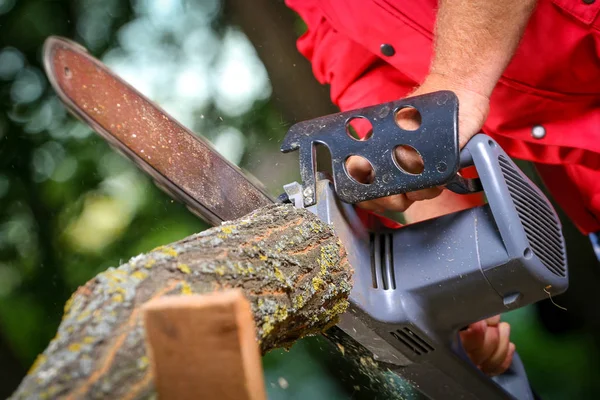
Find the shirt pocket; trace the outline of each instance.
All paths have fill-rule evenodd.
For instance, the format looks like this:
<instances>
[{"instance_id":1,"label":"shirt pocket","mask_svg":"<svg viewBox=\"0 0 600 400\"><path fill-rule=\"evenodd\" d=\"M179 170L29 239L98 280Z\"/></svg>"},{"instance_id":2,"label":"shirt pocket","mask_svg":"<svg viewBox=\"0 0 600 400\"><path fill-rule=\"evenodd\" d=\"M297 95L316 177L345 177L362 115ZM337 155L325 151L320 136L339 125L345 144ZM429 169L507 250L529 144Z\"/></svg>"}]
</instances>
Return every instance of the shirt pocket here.
<instances>
[{"instance_id":1,"label":"shirt pocket","mask_svg":"<svg viewBox=\"0 0 600 400\"><path fill-rule=\"evenodd\" d=\"M598 26L596 21L599 11L600 13L600 0L550 0L553 4L565 13L578 21L585 26Z\"/></svg>"}]
</instances>

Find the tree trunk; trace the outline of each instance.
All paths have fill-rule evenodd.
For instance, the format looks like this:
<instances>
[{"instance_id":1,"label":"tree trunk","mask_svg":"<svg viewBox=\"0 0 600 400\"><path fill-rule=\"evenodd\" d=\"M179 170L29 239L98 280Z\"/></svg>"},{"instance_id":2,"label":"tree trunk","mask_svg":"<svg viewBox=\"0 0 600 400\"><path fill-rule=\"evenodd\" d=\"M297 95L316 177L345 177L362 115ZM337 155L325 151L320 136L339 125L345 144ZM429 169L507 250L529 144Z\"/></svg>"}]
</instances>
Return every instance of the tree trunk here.
<instances>
[{"instance_id":1,"label":"tree trunk","mask_svg":"<svg viewBox=\"0 0 600 400\"><path fill-rule=\"evenodd\" d=\"M236 287L241 288L251 303L257 330L257 339L263 354L273 348L291 346L298 338L322 332L336 323L339 315L347 309L351 270L345 256L345 251L331 229L310 212L296 209L289 205L272 205L258 210L241 219L224 224L136 257L117 268L112 268L100 274L78 289L65 306L65 314L55 337L44 352L40 355L12 398L50 399L66 396L70 398L91 398L134 399L151 397L154 392L151 375L145 350L144 333L140 310L144 303L159 296L196 294Z\"/></svg>"},{"instance_id":2,"label":"tree trunk","mask_svg":"<svg viewBox=\"0 0 600 400\"><path fill-rule=\"evenodd\" d=\"M224 11L226 20L238 25L252 43L258 55L265 67L272 83L273 93L271 100L276 107L280 110L286 122L292 123L333 113L340 111L331 102L328 86L322 85L315 79L310 63L298 50L296 45L297 35L294 28L297 16L282 0L225 0L224 5Z\"/></svg>"},{"instance_id":3,"label":"tree trunk","mask_svg":"<svg viewBox=\"0 0 600 400\"><path fill-rule=\"evenodd\" d=\"M5 337L1 331L0 334L0 369L2 376L0 380L0 398L4 399L8 397L25 374L24 364L23 366L21 362L15 353L11 344Z\"/></svg>"}]
</instances>

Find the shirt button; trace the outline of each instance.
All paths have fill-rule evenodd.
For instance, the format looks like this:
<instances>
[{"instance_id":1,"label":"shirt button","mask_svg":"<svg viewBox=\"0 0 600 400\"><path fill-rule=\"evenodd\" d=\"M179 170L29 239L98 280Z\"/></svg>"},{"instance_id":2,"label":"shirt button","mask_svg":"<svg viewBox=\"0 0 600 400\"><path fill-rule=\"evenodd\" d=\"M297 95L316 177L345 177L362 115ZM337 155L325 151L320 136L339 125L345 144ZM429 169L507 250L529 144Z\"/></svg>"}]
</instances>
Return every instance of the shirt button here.
<instances>
[{"instance_id":1,"label":"shirt button","mask_svg":"<svg viewBox=\"0 0 600 400\"><path fill-rule=\"evenodd\" d=\"M394 55L395 53L395 49L389 44L383 44L380 46L380 50L382 54L389 57Z\"/></svg>"},{"instance_id":2,"label":"shirt button","mask_svg":"<svg viewBox=\"0 0 600 400\"><path fill-rule=\"evenodd\" d=\"M544 127L540 125L537 125L532 128L532 137L536 139L541 139L545 137L546 133L546 131Z\"/></svg>"}]
</instances>

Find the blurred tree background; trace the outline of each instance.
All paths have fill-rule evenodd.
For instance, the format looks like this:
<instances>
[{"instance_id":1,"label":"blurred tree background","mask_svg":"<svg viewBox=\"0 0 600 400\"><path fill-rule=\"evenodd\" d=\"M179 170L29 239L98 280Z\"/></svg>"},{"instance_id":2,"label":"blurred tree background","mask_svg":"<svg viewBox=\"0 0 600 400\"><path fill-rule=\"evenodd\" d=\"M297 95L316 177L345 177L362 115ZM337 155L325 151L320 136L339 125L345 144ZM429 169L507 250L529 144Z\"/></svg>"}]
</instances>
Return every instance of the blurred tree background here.
<instances>
[{"instance_id":1,"label":"blurred tree background","mask_svg":"<svg viewBox=\"0 0 600 400\"><path fill-rule=\"evenodd\" d=\"M295 41L304 26L280 1L208 0L0 0L0 397L10 396L37 355L55 334L65 301L77 287L108 267L116 266L135 255L208 228L206 224L157 189L139 169L115 152L91 130L67 114L50 87L42 69L41 52L43 41L51 34L74 39L189 128L206 136L222 154L263 181L274 195L281 193L283 183L298 179L296 156L279 154L279 144L289 126L296 121L334 112L326 88L316 84L307 62L296 52ZM569 302L575 317L548 303L514 312L505 317L513 322L513 336L535 388L545 399L592 398L600 396L597 349L597 321L594 292L598 277L581 274L582 295ZM340 359L325 353L319 337L301 341L289 351L274 351L264 358L267 387L271 399L356 399L364 396L356 386L339 381ZM571 229L578 265L596 269L588 244Z\"/></svg>"}]
</instances>

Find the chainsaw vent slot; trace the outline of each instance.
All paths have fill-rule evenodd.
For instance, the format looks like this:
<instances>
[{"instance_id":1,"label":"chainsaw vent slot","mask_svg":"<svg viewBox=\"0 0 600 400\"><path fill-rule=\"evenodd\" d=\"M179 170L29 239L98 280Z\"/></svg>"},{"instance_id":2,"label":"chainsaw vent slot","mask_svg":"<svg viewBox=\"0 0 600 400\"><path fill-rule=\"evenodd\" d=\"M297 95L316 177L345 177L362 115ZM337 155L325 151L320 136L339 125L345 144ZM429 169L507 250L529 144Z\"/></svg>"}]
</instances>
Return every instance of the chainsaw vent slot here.
<instances>
[{"instance_id":1,"label":"chainsaw vent slot","mask_svg":"<svg viewBox=\"0 0 600 400\"><path fill-rule=\"evenodd\" d=\"M410 329L407 327L390 332L392 336L400 342L406 347L418 356L420 356L434 351L434 347Z\"/></svg>"},{"instance_id":2,"label":"chainsaw vent slot","mask_svg":"<svg viewBox=\"0 0 600 400\"><path fill-rule=\"evenodd\" d=\"M373 288L377 289L381 288L384 290L396 290L396 285L393 264L393 236L389 233L382 233L380 234L370 233L370 240L371 268L372 276Z\"/></svg>"},{"instance_id":3,"label":"chainsaw vent slot","mask_svg":"<svg viewBox=\"0 0 600 400\"><path fill-rule=\"evenodd\" d=\"M554 274L561 277L566 277L566 261L564 245L561 235L560 226L550 207L520 175L506 158L500 154L499 164L505 179L507 186L533 252L547 269Z\"/></svg>"}]
</instances>

